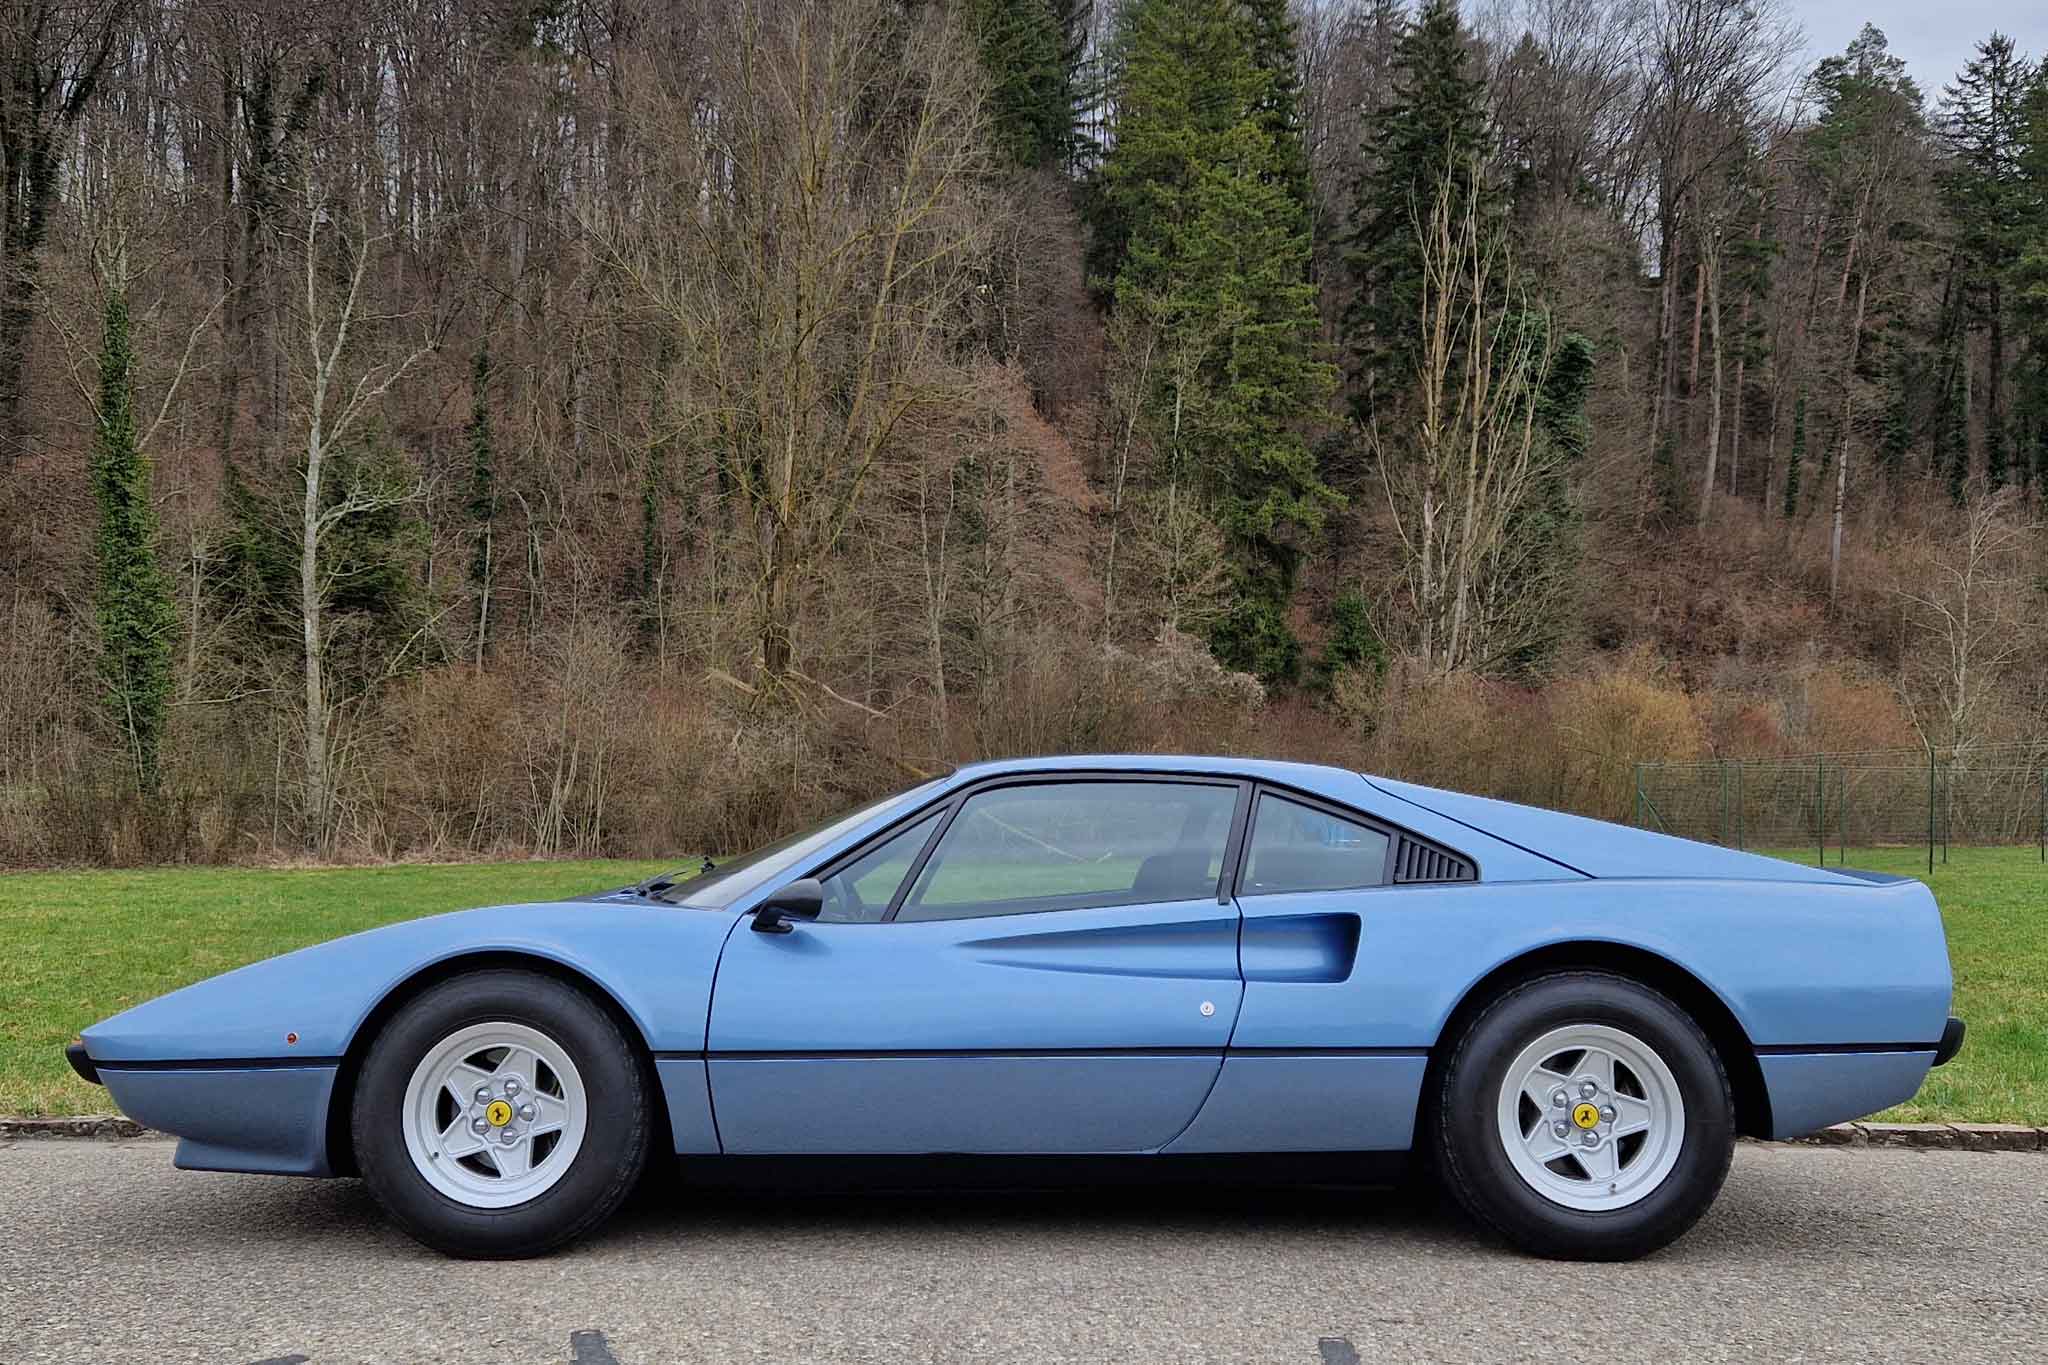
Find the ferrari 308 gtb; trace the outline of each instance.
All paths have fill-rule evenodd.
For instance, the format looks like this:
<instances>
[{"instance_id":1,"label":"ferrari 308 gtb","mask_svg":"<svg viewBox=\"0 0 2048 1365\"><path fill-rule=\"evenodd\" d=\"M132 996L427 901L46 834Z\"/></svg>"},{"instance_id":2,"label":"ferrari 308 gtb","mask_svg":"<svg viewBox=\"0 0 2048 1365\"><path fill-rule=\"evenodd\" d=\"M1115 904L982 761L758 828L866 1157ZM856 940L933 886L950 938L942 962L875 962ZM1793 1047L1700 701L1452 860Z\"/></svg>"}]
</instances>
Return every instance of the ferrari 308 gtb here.
<instances>
[{"instance_id":1,"label":"ferrari 308 gtb","mask_svg":"<svg viewBox=\"0 0 2048 1365\"><path fill-rule=\"evenodd\" d=\"M256 963L142 1004L86 1029L70 1062L141 1123L178 1136L181 1168L363 1178L392 1219L424 1243L460 1256L539 1254L588 1231L618 1208L655 1152L705 1164L745 1155L950 1155L998 1169L1015 1158L1320 1153L1343 1164L1412 1150L1475 1216L1513 1244L1546 1256L1616 1259L1662 1247L1700 1218L1724 1181L1737 1135L1787 1138L1905 1101L1960 1045L1943 924L1930 891L1912 879L1816 868L1555 813L1318 766L1224 758L1115 756L972 765L731 860L572 901L476 909L391 925Z\"/></svg>"}]
</instances>

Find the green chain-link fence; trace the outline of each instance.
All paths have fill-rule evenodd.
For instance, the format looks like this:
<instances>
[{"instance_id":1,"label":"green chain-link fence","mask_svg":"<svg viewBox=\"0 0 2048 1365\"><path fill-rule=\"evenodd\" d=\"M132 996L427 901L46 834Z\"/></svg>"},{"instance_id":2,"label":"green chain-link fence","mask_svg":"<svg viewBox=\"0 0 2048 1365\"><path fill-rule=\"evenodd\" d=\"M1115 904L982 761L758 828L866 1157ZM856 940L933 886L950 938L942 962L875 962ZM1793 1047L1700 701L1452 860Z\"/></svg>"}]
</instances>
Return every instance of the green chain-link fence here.
<instances>
[{"instance_id":1,"label":"green chain-link fence","mask_svg":"<svg viewBox=\"0 0 2048 1365\"><path fill-rule=\"evenodd\" d=\"M2048 863L2048 752L2026 745L1966 750L1894 750L1769 758L1636 763L1635 768L1635 823L1643 827L1732 847L1782 851L1808 848L1818 862L1842 858L1850 846L1926 846L1930 872L1952 845L2035 844Z\"/></svg>"}]
</instances>

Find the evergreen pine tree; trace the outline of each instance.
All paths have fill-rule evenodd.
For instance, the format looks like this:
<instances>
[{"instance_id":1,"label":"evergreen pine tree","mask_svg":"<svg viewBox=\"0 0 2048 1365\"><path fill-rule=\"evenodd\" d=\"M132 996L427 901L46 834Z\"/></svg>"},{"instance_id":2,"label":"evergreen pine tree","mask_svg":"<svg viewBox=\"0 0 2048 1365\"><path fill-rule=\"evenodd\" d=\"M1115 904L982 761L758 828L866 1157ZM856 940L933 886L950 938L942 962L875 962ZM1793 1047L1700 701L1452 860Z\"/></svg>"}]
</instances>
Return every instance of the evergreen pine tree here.
<instances>
[{"instance_id":1,"label":"evergreen pine tree","mask_svg":"<svg viewBox=\"0 0 2048 1365\"><path fill-rule=\"evenodd\" d=\"M1055 0L970 0L968 15L978 41L980 60L989 80L988 112L994 144L1011 165L1028 168L1057 164L1071 151L1074 96L1067 37Z\"/></svg>"},{"instance_id":2,"label":"evergreen pine tree","mask_svg":"<svg viewBox=\"0 0 2048 1365\"><path fill-rule=\"evenodd\" d=\"M1300 79L1296 61L1295 27L1288 0L1244 0L1245 16L1250 29L1252 60L1265 78L1265 89L1255 105L1257 120L1272 142L1275 163L1273 177L1300 209L1302 230L1313 230L1314 198L1300 111Z\"/></svg>"},{"instance_id":3,"label":"evergreen pine tree","mask_svg":"<svg viewBox=\"0 0 2048 1365\"><path fill-rule=\"evenodd\" d=\"M2028 215L2022 162L2027 94L2035 79L2034 67L2017 53L2011 38L1996 32L1978 45L1977 53L1944 93L1941 132L1953 160L1939 179L1940 194L1954 226L1960 274L1959 302L1970 327L1986 333L1985 407L1984 424L1986 481L1994 490L2004 484L2008 470L2008 406L2005 392L2007 287L2021 255Z\"/></svg>"},{"instance_id":4,"label":"evergreen pine tree","mask_svg":"<svg viewBox=\"0 0 2048 1365\"><path fill-rule=\"evenodd\" d=\"M2021 218L2016 235L2016 257L2012 270L2011 298L2022 341L2019 392L2015 395L2016 467L2023 483L2030 478L2048 492L2048 60L2037 66L2022 108L2019 171Z\"/></svg>"},{"instance_id":5,"label":"evergreen pine tree","mask_svg":"<svg viewBox=\"0 0 2048 1365\"><path fill-rule=\"evenodd\" d=\"M92 486L99 514L95 603L104 705L110 723L124 738L139 788L153 792L160 782L161 754L171 683L171 653L176 617L169 586L154 554L157 520L152 500L149 462L139 449L133 410L133 365L125 291L113 286L105 299L97 411L92 456Z\"/></svg>"},{"instance_id":6,"label":"evergreen pine tree","mask_svg":"<svg viewBox=\"0 0 2048 1365\"><path fill-rule=\"evenodd\" d=\"M1416 320L1423 264L1416 226L1449 177L1454 221L1476 181L1482 216L1492 222L1502 213L1502 198L1483 173L1489 147L1483 77L1473 69L1455 0L1425 0L1396 49L1399 72L1391 101L1367 116L1364 146L1366 170L1360 181L1345 245L1345 262L1358 290L1342 324L1356 416L1369 421L1380 395L1401 389L1414 370Z\"/></svg>"},{"instance_id":7,"label":"evergreen pine tree","mask_svg":"<svg viewBox=\"0 0 2048 1365\"><path fill-rule=\"evenodd\" d=\"M1138 0L1127 14L1116 140L1103 164L1101 190L1119 220L1129 225L1128 249L1115 282L1116 307L1154 319L1194 361L1189 374L1154 399L1159 410L1171 409L1165 457L1199 489L1232 549L1231 606L1211 631L1211 648L1224 664L1270 677L1291 677L1299 667L1299 646L1286 620L1303 546L1335 497L1320 480L1297 424L1318 412L1332 375L1314 356L1317 319L1307 265L1310 246L1303 215L1286 182L1287 159L1269 123L1272 75L1254 60L1251 28L1235 0Z\"/></svg>"}]
</instances>

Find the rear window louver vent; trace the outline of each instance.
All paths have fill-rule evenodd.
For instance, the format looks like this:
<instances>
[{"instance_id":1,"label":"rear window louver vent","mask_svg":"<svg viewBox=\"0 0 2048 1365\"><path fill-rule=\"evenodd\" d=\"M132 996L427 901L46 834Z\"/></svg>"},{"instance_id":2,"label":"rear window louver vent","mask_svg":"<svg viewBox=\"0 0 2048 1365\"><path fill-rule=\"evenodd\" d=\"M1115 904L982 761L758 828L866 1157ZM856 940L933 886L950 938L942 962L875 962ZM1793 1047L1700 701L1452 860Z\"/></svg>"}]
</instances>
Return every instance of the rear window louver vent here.
<instances>
[{"instance_id":1,"label":"rear window louver vent","mask_svg":"<svg viewBox=\"0 0 2048 1365\"><path fill-rule=\"evenodd\" d=\"M1394 883L1400 884L1460 882L1477 880L1474 864L1464 858L1428 844L1404 837L1400 841L1396 856Z\"/></svg>"}]
</instances>

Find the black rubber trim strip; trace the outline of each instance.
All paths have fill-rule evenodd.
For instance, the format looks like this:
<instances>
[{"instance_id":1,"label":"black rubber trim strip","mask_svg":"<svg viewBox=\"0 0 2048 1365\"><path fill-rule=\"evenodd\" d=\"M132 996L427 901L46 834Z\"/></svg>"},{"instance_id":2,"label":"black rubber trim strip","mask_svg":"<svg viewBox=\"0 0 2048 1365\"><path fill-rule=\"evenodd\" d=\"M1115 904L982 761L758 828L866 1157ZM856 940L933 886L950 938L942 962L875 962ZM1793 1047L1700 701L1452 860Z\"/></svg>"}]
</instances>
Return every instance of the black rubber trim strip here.
<instances>
[{"instance_id":1,"label":"black rubber trim strip","mask_svg":"<svg viewBox=\"0 0 2048 1365\"><path fill-rule=\"evenodd\" d=\"M83 1041L79 1040L66 1045L65 1052L67 1062L80 1078L91 1084L101 1084L100 1080Z\"/></svg>"},{"instance_id":2,"label":"black rubber trim strip","mask_svg":"<svg viewBox=\"0 0 2048 1365\"><path fill-rule=\"evenodd\" d=\"M1427 1057L1430 1050L1424 1046L1403 1047L1234 1047L1228 1050L1227 1056L1264 1057Z\"/></svg>"},{"instance_id":3,"label":"black rubber trim strip","mask_svg":"<svg viewBox=\"0 0 2048 1365\"><path fill-rule=\"evenodd\" d=\"M234 1058L215 1058L184 1060L103 1060L94 1062L98 1071L164 1071L191 1070L195 1071L301 1069L339 1066L343 1058L336 1056L308 1056L302 1057Z\"/></svg>"},{"instance_id":4,"label":"black rubber trim strip","mask_svg":"<svg viewBox=\"0 0 2048 1365\"><path fill-rule=\"evenodd\" d=\"M1107 1047L1099 1048L1009 1049L813 1050L714 1051L707 1053L656 1053L657 1060L705 1058L714 1061L753 1060L871 1060L948 1058L970 1059L1134 1057L1427 1057L1428 1049L1419 1047L1357 1048L1235 1047L1231 1048Z\"/></svg>"},{"instance_id":5,"label":"black rubber trim strip","mask_svg":"<svg viewBox=\"0 0 2048 1365\"><path fill-rule=\"evenodd\" d=\"M1786 1044L1757 1046L1753 1050L1759 1056L1810 1055L1816 1054L1827 1055L1869 1053L1893 1053L1938 1052L1940 1044L1936 1042L1914 1043Z\"/></svg>"},{"instance_id":6,"label":"black rubber trim strip","mask_svg":"<svg viewBox=\"0 0 2048 1365\"><path fill-rule=\"evenodd\" d=\"M1090 1057L1222 1057L1225 1049L1217 1047L1163 1048L1123 1047L1049 1049L1008 1048L966 1049L829 1050L819 1049L744 1051L716 1050L705 1054L710 1061L753 1060L883 1060L906 1059L984 1059Z\"/></svg>"},{"instance_id":7,"label":"black rubber trim strip","mask_svg":"<svg viewBox=\"0 0 2048 1365\"><path fill-rule=\"evenodd\" d=\"M1965 1023L1960 1017L1950 1016L1947 1022L1932 1065L1936 1067L1944 1065L1958 1054L1963 1046L1966 1029Z\"/></svg>"}]
</instances>

